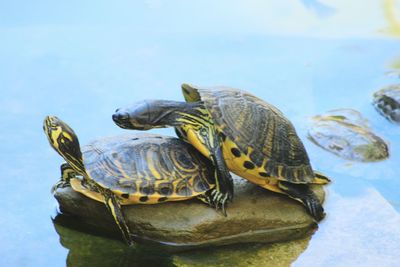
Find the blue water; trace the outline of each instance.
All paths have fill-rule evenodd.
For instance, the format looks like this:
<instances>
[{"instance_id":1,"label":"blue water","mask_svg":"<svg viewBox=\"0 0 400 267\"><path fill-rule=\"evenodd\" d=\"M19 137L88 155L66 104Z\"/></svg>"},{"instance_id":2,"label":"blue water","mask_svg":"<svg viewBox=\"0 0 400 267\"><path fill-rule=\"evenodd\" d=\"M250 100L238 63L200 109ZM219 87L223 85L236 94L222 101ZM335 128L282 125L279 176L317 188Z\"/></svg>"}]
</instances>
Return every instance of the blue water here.
<instances>
[{"instance_id":1,"label":"blue water","mask_svg":"<svg viewBox=\"0 0 400 267\"><path fill-rule=\"evenodd\" d=\"M383 18L383 1L362 2L346 5L338 1L293 1L289 3L254 1L204 1L199 2L150 0L142 2L72 1L57 4L53 1L0 1L0 126L0 171L2 175L0 215L0 266L65 266L68 252L60 243L51 219L56 213L56 203L49 190L59 177L59 164L63 161L49 146L41 128L45 115L56 115L69 123L76 131L83 144L93 139L123 132L111 121L111 115L116 108L141 99L182 99L179 86L183 82L209 86L224 85L246 89L280 108L294 123L309 152L314 167L330 175L334 181L328 188L326 208L328 216L312 239L307 250L294 262L297 266L346 266L369 265L392 266L400 255L400 189L400 127L389 123L374 110L371 104L371 94L384 85L400 82L398 75L386 75L390 71L396 73L390 64L400 58L400 43L396 36L384 34L390 20ZM313 145L306 137L308 117L336 108L353 108L362 112L376 133L389 142L391 156L387 161L368 164L346 162ZM159 134L173 134L172 130L158 130ZM364 12L356 11L362 4Z\"/></svg>"}]
</instances>

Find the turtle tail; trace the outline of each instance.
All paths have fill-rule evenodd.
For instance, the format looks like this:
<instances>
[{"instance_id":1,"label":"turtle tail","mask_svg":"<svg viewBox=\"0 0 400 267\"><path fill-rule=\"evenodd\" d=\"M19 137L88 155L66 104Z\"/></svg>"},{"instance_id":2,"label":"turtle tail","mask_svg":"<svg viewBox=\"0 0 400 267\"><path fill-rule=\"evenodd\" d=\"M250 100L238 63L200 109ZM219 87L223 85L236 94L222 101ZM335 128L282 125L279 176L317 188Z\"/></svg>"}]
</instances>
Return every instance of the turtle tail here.
<instances>
[{"instance_id":1,"label":"turtle tail","mask_svg":"<svg viewBox=\"0 0 400 267\"><path fill-rule=\"evenodd\" d=\"M327 184L331 182L331 180L326 176L320 172L314 170L314 172L315 178L313 183L318 184Z\"/></svg>"},{"instance_id":2,"label":"turtle tail","mask_svg":"<svg viewBox=\"0 0 400 267\"><path fill-rule=\"evenodd\" d=\"M323 208L321 202L307 184L295 184L283 181L280 181L278 185L280 189L290 196L292 198L302 203L305 207L310 215L318 222L322 220L326 216Z\"/></svg>"}]
</instances>

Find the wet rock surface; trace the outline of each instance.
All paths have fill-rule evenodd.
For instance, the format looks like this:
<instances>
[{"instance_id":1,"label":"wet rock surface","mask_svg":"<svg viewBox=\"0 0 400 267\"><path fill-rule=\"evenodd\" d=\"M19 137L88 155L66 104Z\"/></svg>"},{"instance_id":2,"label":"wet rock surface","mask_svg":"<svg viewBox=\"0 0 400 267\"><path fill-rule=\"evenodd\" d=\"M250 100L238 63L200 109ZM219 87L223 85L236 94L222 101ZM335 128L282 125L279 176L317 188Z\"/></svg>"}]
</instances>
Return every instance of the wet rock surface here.
<instances>
[{"instance_id":1,"label":"wet rock surface","mask_svg":"<svg viewBox=\"0 0 400 267\"><path fill-rule=\"evenodd\" d=\"M285 196L268 191L235 176L235 199L228 207L226 217L196 199L185 201L164 203L155 205L135 205L123 206L123 212L127 220L128 225L133 233L140 239L149 240L166 245L177 250L242 243L250 243L254 242L268 243L298 239L314 232L317 226L311 217L300 203ZM120 233L104 204L91 200L68 187L56 190L55 196L60 205L60 210L64 213L76 216L83 223L107 233ZM314 186L313 190L322 201L324 198L324 191L321 186Z\"/></svg>"},{"instance_id":2,"label":"wet rock surface","mask_svg":"<svg viewBox=\"0 0 400 267\"><path fill-rule=\"evenodd\" d=\"M394 85L390 85L383 88L373 94L373 104L379 113L381 114L390 121L394 123L400 124L400 84L396 84Z\"/></svg>"},{"instance_id":3,"label":"wet rock surface","mask_svg":"<svg viewBox=\"0 0 400 267\"><path fill-rule=\"evenodd\" d=\"M314 116L312 119L312 124L309 129L308 134L308 138L315 144L332 153L349 160L365 162L381 161L389 157L388 145L386 143L382 138L373 133L371 128L369 127L368 122L358 111L350 109L336 109L321 115Z\"/></svg>"}]
</instances>

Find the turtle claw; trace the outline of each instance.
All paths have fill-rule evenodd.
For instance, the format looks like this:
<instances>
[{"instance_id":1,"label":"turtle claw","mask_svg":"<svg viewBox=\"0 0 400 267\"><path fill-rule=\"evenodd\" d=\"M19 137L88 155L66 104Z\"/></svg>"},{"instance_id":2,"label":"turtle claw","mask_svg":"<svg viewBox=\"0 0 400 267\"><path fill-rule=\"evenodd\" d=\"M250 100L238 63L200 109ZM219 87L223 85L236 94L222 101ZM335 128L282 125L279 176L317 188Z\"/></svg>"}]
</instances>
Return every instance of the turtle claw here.
<instances>
[{"instance_id":1,"label":"turtle claw","mask_svg":"<svg viewBox=\"0 0 400 267\"><path fill-rule=\"evenodd\" d=\"M223 197L223 198L219 200L219 203L222 214L226 217L227 217L226 209L225 207L227 200L227 196Z\"/></svg>"},{"instance_id":2,"label":"turtle claw","mask_svg":"<svg viewBox=\"0 0 400 267\"><path fill-rule=\"evenodd\" d=\"M132 239L128 239L130 240L127 240L127 243L128 247L133 248L137 247L136 246L136 244Z\"/></svg>"},{"instance_id":3,"label":"turtle claw","mask_svg":"<svg viewBox=\"0 0 400 267\"><path fill-rule=\"evenodd\" d=\"M64 188L70 186L70 183L63 180L58 181L56 184L55 183L51 189L51 193L54 194L56 190L60 188Z\"/></svg>"},{"instance_id":4,"label":"turtle claw","mask_svg":"<svg viewBox=\"0 0 400 267\"><path fill-rule=\"evenodd\" d=\"M325 216L326 215L322 206L320 203L315 201L314 199L310 198L311 199L307 199L303 202L311 216L318 222L322 220Z\"/></svg>"},{"instance_id":5,"label":"turtle claw","mask_svg":"<svg viewBox=\"0 0 400 267\"><path fill-rule=\"evenodd\" d=\"M223 217L227 217L227 215L224 205L222 208L222 214L225 216Z\"/></svg>"},{"instance_id":6,"label":"turtle claw","mask_svg":"<svg viewBox=\"0 0 400 267\"><path fill-rule=\"evenodd\" d=\"M206 201L210 206L214 207L217 212L220 210L221 210L222 214L226 217L227 215L225 206L229 196L228 194L224 194L220 192L216 189L212 189L214 190L209 191L209 193L205 195Z\"/></svg>"}]
</instances>

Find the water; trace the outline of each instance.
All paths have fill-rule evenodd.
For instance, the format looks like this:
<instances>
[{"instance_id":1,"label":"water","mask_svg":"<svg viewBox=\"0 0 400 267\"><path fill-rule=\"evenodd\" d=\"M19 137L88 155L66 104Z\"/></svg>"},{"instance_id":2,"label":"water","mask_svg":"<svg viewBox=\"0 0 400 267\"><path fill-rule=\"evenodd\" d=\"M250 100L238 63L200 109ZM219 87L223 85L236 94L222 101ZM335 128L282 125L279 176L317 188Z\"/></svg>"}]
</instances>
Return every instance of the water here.
<instances>
[{"instance_id":1,"label":"water","mask_svg":"<svg viewBox=\"0 0 400 267\"><path fill-rule=\"evenodd\" d=\"M221 267L232 258L239 265L254 265L265 255L264 264L278 258L285 264L294 261L294 266L395 266L400 255L400 184L399 173L400 127L390 124L371 107L371 93L385 85L399 82L400 47L398 38L400 23L399 3L391 0L375 1L288 1L238 1L200 2L150 0L141 2L120 1L112 4L105 1L72 1L56 5L51 1L22 2L16 1L0 2L0 83L1 87L0 108L0 171L3 176L0 192L2 203L0 207L0 266L65 266L67 261L72 265L71 254L80 255L83 247L89 247L85 264L102 262L107 267L105 257L92 257L102 248L113 259L129 259L142 267L149 262L148 249L126 252L119 242L66 229L61 236L61 242L51 219L56 213L56 203L49 190L58 178L61 159L49 146L41 128L43 118L52 113L66 121L76 130L82 144L99 137L122 133L111 121L111 115L116 108L141 99L160 98L182 100L179 87L183 81L203 85L227 85L248 90L279 107L294 123L309 152L314 167L331 176L334 181L328 188L326 208L328 216L312 239L282 244L219 249L212 252L194 252L182 255L158 253L155 257L163 265L194 265L211 266L210 254ZM383 162L366 164L346 162L313 145L306 137L307 117L337 108L353 108L362 112L377 133L390 143L391 158ZM294 251L288 259L282 259L282 251ZM164 134L174 134L169 130L157 130Z\"/></svg>"}]
</instances>

